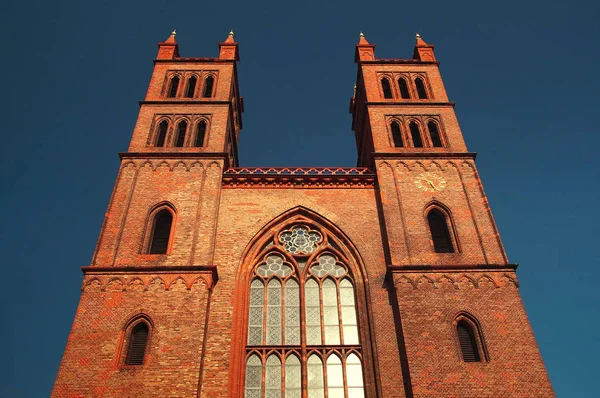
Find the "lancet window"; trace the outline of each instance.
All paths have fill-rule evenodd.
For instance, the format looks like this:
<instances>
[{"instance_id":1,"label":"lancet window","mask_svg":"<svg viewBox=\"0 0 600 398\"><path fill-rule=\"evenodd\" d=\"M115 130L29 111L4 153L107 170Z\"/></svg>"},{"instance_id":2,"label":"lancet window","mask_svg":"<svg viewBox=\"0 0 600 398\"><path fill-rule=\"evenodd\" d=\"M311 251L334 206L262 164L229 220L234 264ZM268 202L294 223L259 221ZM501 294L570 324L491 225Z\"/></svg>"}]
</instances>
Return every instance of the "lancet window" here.
<instances>
[{"instance_id":1,"label":"lancet window","mask_svg":"<svg viewBox=\"0 0 600 398\"><path fill-rule=\"evenodd\" d=\"M328 235L306 225L297 224L286 230L277 232L270 244L263 250L255 264L250 281L247 338L245 353L245 397L309 397L364 397L362 355L357 316L355 282L348 266L348 262L338 250L328 243L330 239Z\"/></svg>"}]
</instances>

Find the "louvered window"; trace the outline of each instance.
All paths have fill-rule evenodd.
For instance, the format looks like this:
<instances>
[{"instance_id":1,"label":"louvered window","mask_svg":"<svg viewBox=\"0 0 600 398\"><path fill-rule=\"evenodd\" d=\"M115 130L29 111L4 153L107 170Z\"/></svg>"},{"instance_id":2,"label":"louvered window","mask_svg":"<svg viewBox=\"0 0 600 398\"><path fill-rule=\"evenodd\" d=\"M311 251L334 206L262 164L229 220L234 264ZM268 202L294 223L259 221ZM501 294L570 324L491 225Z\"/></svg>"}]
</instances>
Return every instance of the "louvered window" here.
<instances>
[{"instance_id":1,"label":"louvered window","mask_svg":"<svg viewBox=\"0 0 600 398\"><path fill-rule=\"evenodd\" d=\"M389 99L393 98L392 92L389 80L387 78L383 78L381 79L382 91L383 89L384 98Z\"/></svg>"},{"instance_id":2,"label":"louvered window","mask_svg":"<svg viewBox=\"0 0 600 398\"><path fill-rule=\"evenodd\" d=\"M148 325L142 321L133 327L130 336L128 349L125 363L128 365L143 365L147 344L149 332Z\"/></svg>"},{"instance_id":3,"label":"louvered window","mask_svg":"<svg viewBox=\"0 0 600 398\"><path fill-rule=\"evenodd\" d=\"M196 76L191 76L188 80L188 84L185 96L188 98L193 98L194 95L197 82L197 80Z\"/></svg>"},{"instance_id":4,"label":"louvered window","mask_svg":"<svg viewBox=\"0 0 600 398\"><path fill-rule=\"evenodd\" d=\"M171 79L168 93L168 97L171 98L175 98L177 94L180 78L177 76L175 76Z\"/></svg>"},{"instance_id":5,"label":"louvered window","mask_svg":"<svg viewBox=\"0 0 600 398\"><path fill-rule=\"evenodd\" d=\"M168 123L165 119L159 124L156 142L156 147L162 147L165 145L167 132L168 128Z\"/></svg>"},{"instance_id":6,"label":"louvered window","mask_svg":"<svg viewBox=\"0 0 600 398\"><path fill-rule=\"evenodd\" d=\"M214 82L214 77L212 76L208 76L205 80L204 84L203 97L208 98L212 97L213 88Z\"/></svg>"},{"instance_id":7,"label":"louvered window","mask_svg":"<svg viewBox=\"0 0 600 398\"><path fill-rule=\"evenodd\" d=\"M458 338L462 354L463 360L466 362L480 362L481 360L473 328L468 322L463 320L457 323L457 330Z\"/></svg>"},{"instance_id":8,"label":"louvered window","mask_svg":"<svg viewBox=\"0 0 600 398\"><path fill-rule=\"evenodd\" d=\"M202 120L198 123L197 127L197 131L195 143L194 147L203 147L204 145L206 130L207 126L206 121Z\"/></svg>"},{"instance_id":9,"label":"louvered window","mask_svg":"<svg viewBox=\"0 0 600 398\"><path fill-rule=\"evenodd\" d=\"M403 99L410 99L410 95L407 83L405 79L401 77L401 78L398 79L398 83L400 91L401 97Z\"/></svg>"},{"instance_id":10,"label":"louvered window","mask_svg":"<svg viewBox=\"0 0 600 398\"><path fill-rule=\"evenodd\" d=\"M404 145L402 137L400 125L395 121L391 123L392 136L395 148L396 147L404 147Z\"/></svg>"},{"instance_id":11,"label":"louvered window","mask_svg":"<svg viewBox=\"0 0 600 398\"><path fill-rule=\"evenodd\" d=\"M170 211L166 209L163 209L156 214L154 221L153 230L150 247L149 254L166 254L167 252L171 230L173 217Z\"/></svg>"},{"instance_id":12,"label":"louvered window","mask_svg":"<svg viewBox=\"0 0 600 398\"><path fill-rule=\"evenodd\" d=\"M428 221L435 252L438 253L453 253L454 251L447 223L446 217L438 209L432 209L427 216Z\"/></svg>"},{"instance_id":13,"label":"louvered window","mask_svg":"<svg viewBox=\"0 0 600 398\"><path fill-rule=\"evenodd\" d=\"M187 122L184 120L178 124L177 135L177 137L175 143L175 147L183 147L185 143L185 139L187 127Z\"/></svg>"},{"instance_id":14,"label":"louvered window","mask_svg":"<svg viewBox=\"0 0 600 398\"><path fill-rule=\"evenodd\" d=\"M415 84L417 91L419 99L428 99L427 94L423 80L421 78L417 77L415 80Z\"/></svg>"},{"instance_id":15,"label":"louvered window","mask_svg":"<svg viewBox=\"0 0 600 398\"><path fill-rule=\"evenodd\" d=\"M411 135L414 147L423 147L423 143L419 126L416 122L412 121L409 124L409 128Z\"/></svg>"},{"instance_id":16,"label":"louvered window","mask_svg":"<svg viewBox=\"0 0 600 398\"><path fill-rule=\"evenodd\" d=\"M443 147L438 127L436 123L432 121L429 121L427 125L428 127L432 143L434 147Z\"/></svg>"}]
</instances>

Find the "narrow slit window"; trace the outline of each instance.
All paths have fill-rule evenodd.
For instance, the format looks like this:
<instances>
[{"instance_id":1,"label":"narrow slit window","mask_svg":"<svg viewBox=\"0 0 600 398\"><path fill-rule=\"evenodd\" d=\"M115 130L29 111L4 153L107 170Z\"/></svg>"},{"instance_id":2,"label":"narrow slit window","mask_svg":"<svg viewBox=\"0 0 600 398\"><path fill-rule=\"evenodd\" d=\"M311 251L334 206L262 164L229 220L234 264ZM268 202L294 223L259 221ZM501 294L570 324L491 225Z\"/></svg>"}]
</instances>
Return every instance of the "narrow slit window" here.
<instances>
[{"instance_id":1,"label":"narrow slit window","mask_svg":"<svg viewBox=\"0 0 600 398\"><path fill-rule=\"evenodd\" d=\"M423 143L419 126L414 120L409 123L409 127L414 147L423 147Z\"/></svg>"},{"instance_id":2,"label":"narrow slit window","mask_svg":"<svg viewBox=\"0 0 600 398\"><path fill-rule=\"evenodd\" d=\"M194 146L197 147L203 147L204 145L206 131L207 125L205 121L201 120L197 125L197 129L196 138Z\"/></svg>"},{"instance_id":3,"label":"narrow slit window","mask_svg":"<svg viewBox=\"0 0 600 398\"><path fill-rule=\"evenodd\" d=\"M180 80L179 76L173 76L170 82L170 84L168 92L168 97L171 98L175 98L177 94L179 84Z\"/></svg>"},{"instance_id":4,"label":"narrow slit window","mask_svg":"<svg viewBox=\"0 0 600 398\"><path fill-rule=\"evenodd\" d=\"M172 225L173 216L169 210L163 209L155 215L149 253L150 254L166 254L168 249L169 241Z\"/></svg>"},{"instance_id":5,"label":"narrow slit window","mask_svg":"<svg viewBox=\"0 0 600 398\"><path fill-rule=\"evenodd\" d=\"M427 216L435 253L454 253L454 249L450 235L446 217L442 212L436 209L432 209Z\"/></svg>"},{"instance_id":6,"label":"narrow slit window","mask_svg":"<svg viewBox=\"0 0 600 398\"><path fill-rule=\"evenodd\" d=\"M398 83L400 91L401 97L403 99L410 99L410 95L407 83L405 79L401 77L401 78L398 79Z\"/></svg>"},{"instance_id":7,"label":"narrow slit window","mask_svg":"<svg viewBox=\"0 0 600 398\"><path fill-rule=\"evenodd\" d=\"M460 320L457 325L457 330L458 338L462 355L464 362L480 362L481 360L473 328L469 323L464 320Z\"/></svg>"},{"instance_id":8,"label":"narrow slit window","mask_svg":"<svg viewBox=\"0 0 600 398\"><path fill-rule=\"evenodd\" d=\"M214 84L214 77L212 76L208 76L205 80L204 85L203 96L204 98L208 98L212 97L213 88Z\"/></svg>"},{"instance_id":9,"label":"narrow slit window","mask_svg":"<svg viewBox=\"0 0 600 398\"><path fill-rule=\"evenodd\" d=\"M422 78L417 77L415 80L415 84L417 91L419 99L428 99L427 94L424 83Z\"/></svg>"},{"instance_id":10,"label":"narrow slit window","mask_svg":"<svg viewBox=\"0 0 600 398\"><path fill-rule=\"evenodd\" d=\"M388 79L386 78L382 78L381 81L384 97L385 99L389 99L393 98L393 96L390 83Z\"/></svg>"},{"instance_id":11,"label":"narrow slit window","mask_svg":"<svg viewBox=\"0 0 600 398\"><path fill-rule=\"evenodd\" d=\"M185 143L186 132L187 128L187 122L184 120L178 124L176 143L175 141L175 147L183 147Z\"/></svg>"},{"instance_id":12,"label":"narrow slit window","mask_svg":"<svg viewBox=\"0 0 600 398\"><path fill-rule=\"evenodd\" d=\"M427 125L428 127L432 143L434 147L443 147L437 123L433 122L434 121L429 121Z\"/></svg>"},{"instance_id":13,"label":"narrow slit window","mask_svg":"<svg viewBox=\"0 0 600 398\"><path fill-rule=\"evenodd\" d=\"M166 138L168 127L168 123L165 119L159 124L156 142L156 147L161 147L165 146Z\"/></svg>"},{"instance_id":14,"label":"narrow slit window","mask_svg":"<svg viewBox=\"0 0 600 398\"><path fill-rule=\"evenodd\" d=\"M135 325L131 331L127 354L126 359L126 365L143 365L147 344L149 332L148 325L143 321Z\"/></svg>"},{"instance_id":15,"label":"narrow slit window","mask_svg":"<svg viewBox=\"0 0 600 398\"><path fill-rule=\"evenodd\" d=\"M401 130L400 126L398 122L395 121L391 123L392 136L395 148L396 147L404 147Z\"/></svg>"},{"instance_id":16,"label":"narrow slit window","mask_svg":"<svg viewBox=\"0 0 600 398\"><path fill-rule=\"evenodd\" d=\"M189 98L193 98L194 96L195 91L197 82L197 80L196 76L192 76L188 79L188 83L186 91L185 97Z\"/></svg>"}]
</instances>

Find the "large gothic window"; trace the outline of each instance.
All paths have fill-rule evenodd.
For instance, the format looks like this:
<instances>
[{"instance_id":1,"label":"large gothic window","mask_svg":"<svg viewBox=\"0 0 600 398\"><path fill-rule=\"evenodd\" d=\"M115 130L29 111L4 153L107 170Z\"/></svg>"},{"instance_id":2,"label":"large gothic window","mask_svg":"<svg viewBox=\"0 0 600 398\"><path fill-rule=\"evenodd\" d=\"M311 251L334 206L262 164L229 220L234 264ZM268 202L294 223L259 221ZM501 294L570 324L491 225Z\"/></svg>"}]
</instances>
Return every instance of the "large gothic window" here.
<instances>
[{"instance_id":1,"label":"large gothic window","mask_svg":"<svg viewBox=\"0 0 600 398\"><path fill-rule=\"evenodd\" d=\"M245 372L245 398L270 397L346 398L364 397L362 354L358 329L355 295L355 281L342 254L329 243L329 236L302 224L296 224L289 229L279 232L267 246L255 263L250 280Z\"/></svg>"}]
</instances>

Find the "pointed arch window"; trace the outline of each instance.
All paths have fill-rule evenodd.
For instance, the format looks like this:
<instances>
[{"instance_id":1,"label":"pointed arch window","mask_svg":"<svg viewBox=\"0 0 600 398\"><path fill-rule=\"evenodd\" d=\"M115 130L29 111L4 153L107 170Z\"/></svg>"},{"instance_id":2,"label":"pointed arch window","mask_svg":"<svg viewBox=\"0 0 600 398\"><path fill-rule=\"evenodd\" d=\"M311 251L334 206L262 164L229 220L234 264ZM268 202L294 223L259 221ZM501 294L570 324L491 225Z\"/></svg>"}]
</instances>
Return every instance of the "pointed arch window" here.
<instances>
[{"instance_id":1,"label":"pointed arch window","mask_svg":"<svg viewBox=\"0 0 600 398\"><path fill-rule=\"evenodd\" d=\"M464 362L477 362L488 361L489 359L484 340L478 321L469 314L462 313L457 316L454 322L455 329L461 357Z\"/></svg>"},{"instance_id":2,"label":"pointed arch window","mask_svg":"<svg viewBox=\"0 0 600 398\"><path fill-rule=\"evenodd\" d=\"M175 98L177 94L179 84L180 80L179 76L175 75L171 79L168 91L168 97L171 98Z\"/></svg>"},{"instance_id":3,"label":"pointed arch window","mask_svg":"<svg viewBox=\"0 0 600 398\"><path fill-rule=\"evenodd\" d=\"M187 121L183 120L178 124L177 132L177 136L175 142L175 147L183 147L185 143L186 132L187 128Z\"/></svg>"},{"instance_id":4,"label":"pointed arch window","mask_svg":"<svg viewBox=\"0 0 600 398\"><path fill-rule=\"evenodd\" d=\"M330 237L305 225L297 224L286 230L276 232L272 244L263 250L253 270L249 288L248 321L244 388L246 397L326 397L365 397L356 305L355 282L345 260L337 250L328 244Z\"/></svg>"},{"instance_id":5,"label":"pointed arch window","mask_svg":"<svg viewBox=\"0 0 600 398\"><path fill-rule=\"evenodd\" d=\"M156 142L156 147L161 147L165 146L167 132L168 130L168 121L164 120L159 124L158 128Z\"/></svg>"},{"instance_id":6,"label":"pointed arch window","mask_svg":"<svg viewBox=\"0 0 600 398\"><path fill-rule=\"evenodd\" d=\"M401 98L404 99L410 99L410 95L406 79L402 77L401 76L398 80L399 89L400 89Z\"/></svg>"},{"instance_id":7,"label":"pointed arch window","mask_svg":"<svg viewBox=\"0 0 600 398\"><path fill-rule=\"evenodd\" d=\"M385 99L389 99L393 98L392 90L391 87L390 82L388 78L385 77L381 79L381 83L384 96Z\"/></svg>"},{"instance_id":8,"label":"pointed arch window","mask_svg":"<svg viewBox=\"0 0 600 398\"><path fill-rule=\"evenodd\" d=\"M417 92L419 99L426 99L428 98L427 93L423 79L419 77L418 77L416 78L415 79L415 84L417 91Z\"/></svg>"},{"instance_id":9,"label":"pointed arch window","mask_svg":"<svg viewBox=\"0 0 600 398\"><path fill-rule=\"evenodd\" d=\"M452 241L446 215L437 208L433 208L428 212L427 217L428 222L431 235L431 238L433 245L435 253L453 253L455 252Z\"/></svg>"},{"instance_id":10,"label":"pointed arch window","mask_svg":"<svg viewBox=\"0 0 600 398\"><path fill-rule=\"evenodd\" d=\"M196 147L203 147L204 145L205 137L207 126L206 121L202 120L198 122L196 132L196 137L194 145Z\"/></svg>"},{"instance_id":11,"label":"pointed arch window","mask_svg":"<svg viewBox=\"0 0 600 398\"><path fill-rule=\"evenodd\" d=\"M429 121L427 124L428 129L430 134L431 141L434 147L442 147L443 145L441 139L440 134L437 123L433 121Z\"/></svg>"},{"instance_id":12,"label":"pointed arch window","mask_svg":"<svg viewBox=\"0 0 600 398\"><path fill-rule=\"evenodd\" d=\"M149 333L149 328L145 321L140 321L131 329L125 362L126 365L143 365L146 351Z\"/></svg>"},{"instance_id":13,"label":"pointed arch window","mask_svg":"<svg viewBox=\"0 0 600 398\"><path fill-rule=\"evenodd\" d=\"M391 126L392 136L395 148L396 147L404 147L400 125L398 122L394 121L391 124Z\"/></svg>"},{"instance_id":14,"label":"pointed arch window","mask_svg":"<svg viewBox=\"0 0 600 398\"><path fill-rule=\"evenodd\" d=\"M204 82L203 98L208 98L212 97L214 82L214 77L212 76L207 76Z\"/></svg>"},{"instance_id":15,"label":"pointed arch window","mask_svg":"<svg viewBox=\"0 0 600 398\"><path fill-rule=\"evenodd\" d=\"M195 75L191 75L193 76L190 76L187 82L187 87L185 95L185 97L189 98L193 98L194 96L195 91L197 83L197 78Z\"/></svg>"},{"instance_id":16,"label":"pointed arch window","mask_svg":"<svg viewBox=\"0 0 600 398\"><path fill-rule=\"evenodd\" d=\"M168 249L172 226L173 215L169 209L164 208L155 214L153 221L148 254L166 254Z\"/></svg>"},{"instance_id":17,"label":"pointed arch window","mask_svg":"<svg viewBox=\"0 0 600 398\"><path fill-rule=\"evenodd\" d=\"M423 143L421 135L420 128L418 123L412 120L409 124L409 128L411 135L414 147L423 147Z\"/></svg>"}]
</instances>

